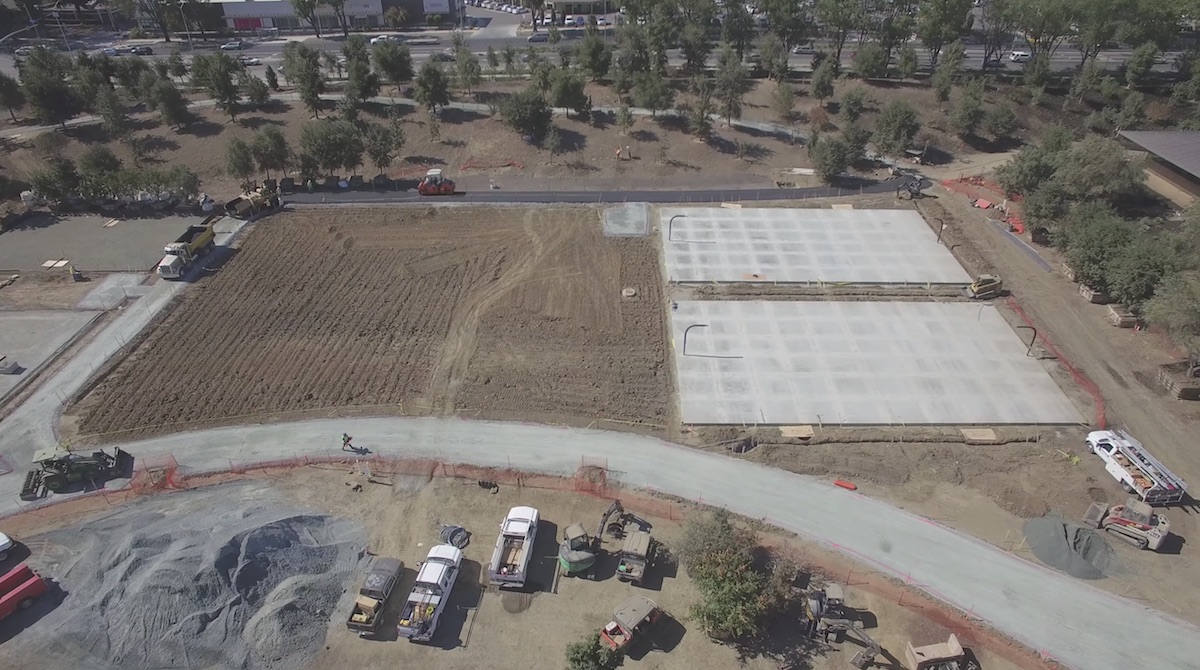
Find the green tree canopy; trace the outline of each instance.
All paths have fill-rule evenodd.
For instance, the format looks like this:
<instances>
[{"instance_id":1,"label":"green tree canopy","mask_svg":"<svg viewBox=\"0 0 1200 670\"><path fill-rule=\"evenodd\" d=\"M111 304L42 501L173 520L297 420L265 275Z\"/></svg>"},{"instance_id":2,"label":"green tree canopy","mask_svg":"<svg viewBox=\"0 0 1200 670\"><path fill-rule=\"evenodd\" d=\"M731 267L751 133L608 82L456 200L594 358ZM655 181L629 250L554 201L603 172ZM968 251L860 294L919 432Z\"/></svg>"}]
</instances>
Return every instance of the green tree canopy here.
<instances>
[{"instance_id":1,"label":"green tree canopy","mask_svg":"<svg viewBox=\"0 0 1200 670\"><path fill-rule=\"evenodd\" d=\"M541 140L549 130L552 118L552 111L541 92L534 87L528 87L522 91L507 98L501 107L501 116L505 123L520 135L531 137L535 142Z\"/></svg>"},{"instance_id":2,"label":"green tree canopy","mask_svg":"<svg viewBox=\"0 0 1200 670\"><path fill-rule=\"evenodd\" d=\"M443 106L449 103L449 79L444 70L432 61L427 61L422 67L416 79L416 89L415 96L417 100L428 109L433 110L439 106Z\"/></svg>"},{"instance_id":3,"label":"green tree canopy","mask_svg":"<svg viewBox=\"0 0 1200 670\"><path fill-rule=\"evenodd\" d=\"M882 111L876 123L876 128L873 138L874 145L884 154L896 156L901 155L909 148L920 128L920 122L916 110L909 104L901 100L893 100Z\"/></svg>"}]
</instances>

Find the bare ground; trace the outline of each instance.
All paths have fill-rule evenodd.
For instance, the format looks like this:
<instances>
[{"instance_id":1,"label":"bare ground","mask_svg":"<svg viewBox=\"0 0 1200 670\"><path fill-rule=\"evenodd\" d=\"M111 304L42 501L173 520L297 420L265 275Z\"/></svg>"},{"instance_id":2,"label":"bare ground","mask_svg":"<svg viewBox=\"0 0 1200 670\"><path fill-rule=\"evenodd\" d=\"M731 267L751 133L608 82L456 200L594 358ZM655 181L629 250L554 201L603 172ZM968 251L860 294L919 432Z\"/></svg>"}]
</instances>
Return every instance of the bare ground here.
<instances>
[{"instance_id":1,"label":"bare ground","mask_svg":"<svg viewBox=\"0 0 1200 670\"><path fill-rule=\"evenodd\" d=\"M310 211L285 214L260 222L231 261L175 304L157 327L67 417L66 425L85 437L149 435L210 425L357 410L378 414L449 414L518 416L551 422L586 424L601 418L627 425L662 426L668 422L671 383L665 364L665 328L653 240L603 238L596 209L586 208L499 208L391 209ZM621 297L624 286L638 289L634 298Z\"/></svg>"}]
</instances>

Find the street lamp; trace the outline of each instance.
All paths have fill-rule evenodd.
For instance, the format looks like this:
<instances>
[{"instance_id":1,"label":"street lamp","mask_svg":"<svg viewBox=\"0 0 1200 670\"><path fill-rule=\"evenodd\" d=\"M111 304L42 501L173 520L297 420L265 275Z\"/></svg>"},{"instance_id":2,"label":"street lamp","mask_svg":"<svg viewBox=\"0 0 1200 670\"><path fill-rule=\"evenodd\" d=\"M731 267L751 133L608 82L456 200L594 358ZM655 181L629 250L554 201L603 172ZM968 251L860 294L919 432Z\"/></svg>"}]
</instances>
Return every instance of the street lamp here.
<instances>
[{"instance_id":1,"label":"street lamp","mask_svg":"<svg viewBox=\"0 0 1200 670\"><path fill-rule=\"evenodd\" d=\"M59 12L55 11L50 14L57 21L60 28L60 31L64 40L64 45L66 46L68 53L73 53L70 43L65 32L65 29L60 18Z\"/></svg>"},{"instance_id":2,"label":"street lamp","mask_svg":"<svg viewBox=\"0 0 1200 670\"><path fill-rule=\"evenodd\" d=\"M189 49L194 49L192 38L190 34L190 27L183 9L185 3L181 2L176 6L178 6L188 42Z\"/></svg>"}]
</instances>

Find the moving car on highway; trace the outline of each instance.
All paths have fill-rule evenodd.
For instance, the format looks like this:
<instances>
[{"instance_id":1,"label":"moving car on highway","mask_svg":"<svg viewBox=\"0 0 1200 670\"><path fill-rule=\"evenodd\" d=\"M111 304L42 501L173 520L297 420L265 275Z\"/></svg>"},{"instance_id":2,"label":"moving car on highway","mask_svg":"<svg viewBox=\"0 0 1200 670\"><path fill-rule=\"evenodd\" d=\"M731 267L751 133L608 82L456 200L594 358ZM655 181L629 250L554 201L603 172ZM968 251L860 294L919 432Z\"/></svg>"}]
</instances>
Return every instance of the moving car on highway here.
<instances>
[{"instance_id":1,"label":"moving car on highway","mask_svg":"<svg viewBox=\"0 0 1200 670\"><path fill-rule=\"evenodd\" d=\"M222 45L218 48L223 51L234 51L241 50L250 45L240 40L233 40Z\"/></svg>"}]
</instances>

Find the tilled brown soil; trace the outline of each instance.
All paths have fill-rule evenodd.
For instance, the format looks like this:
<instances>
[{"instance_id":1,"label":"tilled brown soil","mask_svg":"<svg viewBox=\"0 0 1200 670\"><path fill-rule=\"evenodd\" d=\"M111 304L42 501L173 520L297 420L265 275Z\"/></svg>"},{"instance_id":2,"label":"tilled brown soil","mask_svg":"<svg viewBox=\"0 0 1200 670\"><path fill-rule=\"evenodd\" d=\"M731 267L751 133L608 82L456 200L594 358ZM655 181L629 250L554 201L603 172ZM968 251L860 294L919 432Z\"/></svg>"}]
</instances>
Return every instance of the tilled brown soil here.
<instances>
[{"instance_id":1,"label":"tilled brown soil","mask_svg":"<svg viewBox=\"0 0 1200 670\"><path fill-rule=\"evenodd\" d=\"M312 210L283 214L258 223L232 260L185 295L126 359L117 365L67 419L82 435L144 436L194 428L324 412L503 415L509 418L587 424L598 416L634 424L661 423L669 410L670 386L655 247L649 240L612 240L602 237L597 211L587 208L498 209L490 208L410 209ZM637 287L636 297L622 298L621 287Z\"/></svg>"}]
</instances>

